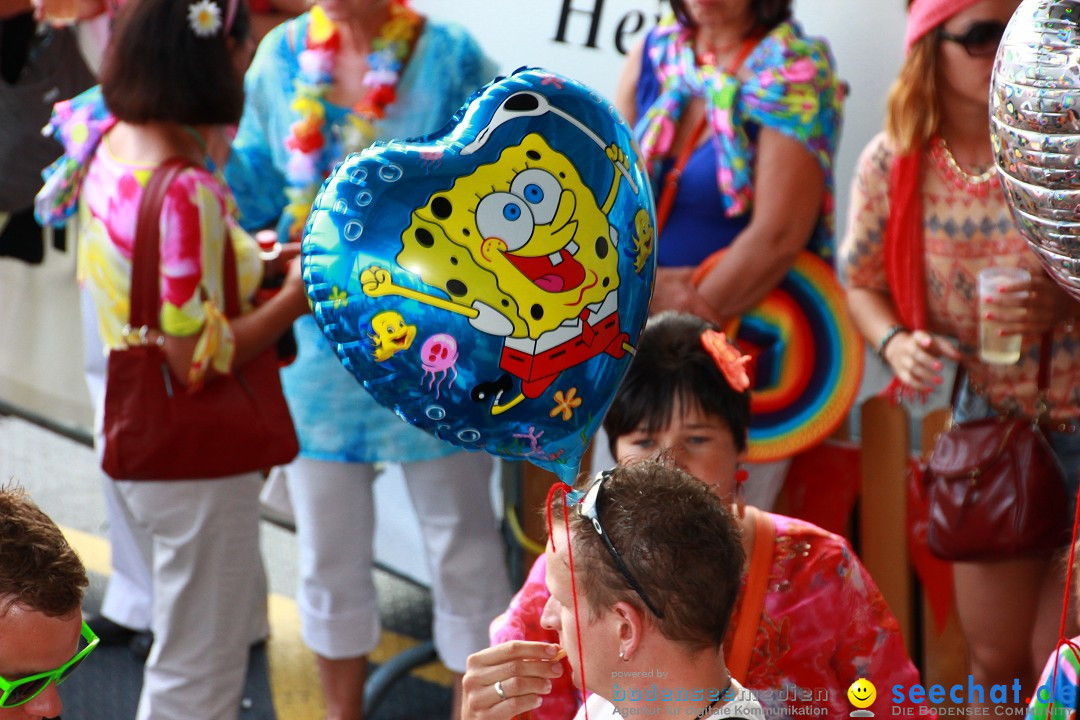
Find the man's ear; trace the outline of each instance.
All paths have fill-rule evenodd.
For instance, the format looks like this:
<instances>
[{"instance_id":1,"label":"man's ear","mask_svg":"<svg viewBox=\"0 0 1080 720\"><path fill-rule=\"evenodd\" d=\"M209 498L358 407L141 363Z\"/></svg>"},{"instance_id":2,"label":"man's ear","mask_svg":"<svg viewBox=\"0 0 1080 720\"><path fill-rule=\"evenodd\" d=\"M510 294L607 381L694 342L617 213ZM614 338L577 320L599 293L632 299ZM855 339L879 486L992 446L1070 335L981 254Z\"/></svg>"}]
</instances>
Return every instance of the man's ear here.
<instances>
[{"instance_id":1,"label":"man's ear","mask_svg":"<svg viewBox=\"0 0 1080 720\"><path fill-rule=\"evenodd\" d=\"M628 602L619 601L612 608L612 617L616 627L618 640L619 656L625 661L631 660L637 652L642 643L647 621L642 612Z\"/></svg>"}]
</instances>

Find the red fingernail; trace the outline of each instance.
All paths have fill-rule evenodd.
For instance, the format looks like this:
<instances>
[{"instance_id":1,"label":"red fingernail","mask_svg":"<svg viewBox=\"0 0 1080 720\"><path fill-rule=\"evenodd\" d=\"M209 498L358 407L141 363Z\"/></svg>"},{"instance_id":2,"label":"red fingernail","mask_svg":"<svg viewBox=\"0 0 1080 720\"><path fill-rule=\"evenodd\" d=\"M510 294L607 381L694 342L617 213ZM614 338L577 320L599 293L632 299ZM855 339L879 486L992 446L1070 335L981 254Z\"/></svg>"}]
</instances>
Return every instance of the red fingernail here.
<instances>
[{"instance_id":1,"label":"red fingernail","mask_svg":"<svg viewBox=\"0 0 1080 720\"><path fill-rule=\"evenodd\" d=\"M991 320L995 318L991 312L986 312L984 315L984 319Z\"/></svg>"},{"instance_id":2,"label":"red fingernail","mask_svg":"<svg viewBox=\"0 0 1080 720\"><path fill-rule=\"evenodd\" d=\"M943 378L941 377L935 377L934 379L934 383L940 386L943 382Z\"/></svg>"},{"instance_id":3,"label":"red fingernail","mask_svg":"<svg viewBox=\"0 0 1080 720\"><path fill-rule=\"evenodd\" d=\"M934 365L934 369L939 371L943 368L943 364L940 362L935 362Z\"/></svg>"}]
</instances>

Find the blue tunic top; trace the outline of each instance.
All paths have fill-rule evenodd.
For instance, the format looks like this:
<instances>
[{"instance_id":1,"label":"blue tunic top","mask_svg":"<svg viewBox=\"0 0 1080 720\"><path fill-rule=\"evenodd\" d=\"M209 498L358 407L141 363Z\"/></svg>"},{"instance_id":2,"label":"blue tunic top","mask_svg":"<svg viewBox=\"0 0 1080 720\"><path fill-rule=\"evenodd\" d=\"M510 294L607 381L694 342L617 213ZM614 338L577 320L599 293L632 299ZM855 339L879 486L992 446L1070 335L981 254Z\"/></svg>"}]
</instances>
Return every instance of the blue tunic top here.
<instances>
[{"instance_id":1,"label":"blue tunic top","mask_svg":"<svg viewBox=\"0 0 1080 720\"><path fill-rule=\"evenodd\" d=\"M299 350L296 361L282 371L283 386L297 428L303 456L323 460L358 462L427 460L451 454L458 449L398 419L391 411L380 406L341 364L310 314L299 319L294 326ZM297 58L310 18L305 14L272 30L260 45L245 79L246 104L225 176L235 195L245 228L253 230L275 225L285 206L285 168L289 157L283 142L297 116L291 108L299 66ZM385 119L376 122L377 140L420 136L441 129L472 93L495 78L496 68L462 27L428 19L397 87L396 101L387 108ZM326 104L327 120L334 121L346 110Z\"/></svg>"},{"instance_id":2,"label":"blue tunic top","mask_svg":"<svg viewBox=\"0 0 1080 720\"><path fill-rule=\"evenodd\" d=\"M724 205L717 183L717 157L711 142L705 142L692 152L683 171L668 220L659 237L657 245L657 262L660 267L680 267L697 266L711 254L731 244L735 238L749 224L750 214L728 217L724 213ZM648 50L656 33L654 29L647 35L636 92L636 99L639 118L655 102L660 92L660 85ZM660 176L653 178L654 194L658 203L662 192L664 179L674 164L674 158L662 162ZM758 127L754 125L746 127L751 140L756 140Z\"/></svg>"}]
</instances>

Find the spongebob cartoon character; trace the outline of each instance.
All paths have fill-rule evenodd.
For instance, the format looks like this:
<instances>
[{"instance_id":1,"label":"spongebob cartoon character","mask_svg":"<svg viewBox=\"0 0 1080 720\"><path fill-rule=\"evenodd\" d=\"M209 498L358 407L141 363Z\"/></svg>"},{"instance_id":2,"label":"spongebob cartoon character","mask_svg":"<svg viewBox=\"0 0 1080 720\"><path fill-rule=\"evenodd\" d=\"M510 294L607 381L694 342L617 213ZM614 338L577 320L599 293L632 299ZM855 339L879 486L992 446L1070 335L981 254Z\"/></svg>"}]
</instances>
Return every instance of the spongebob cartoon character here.
<instances>
[{"instance_id":1,"label":"spongebob cartoon character","mask_svg":"<svg viewBox=\"0 0 1080 720\"><path fill-rule=\"evenodd\" d=\"M537 399L562 372L603 353L619 359L629 349L628 335L621 331L618 310L618 236L608 219L622 177L617 168L626 166L626 154L614 143L604 149L615 170L607 197L600 203L567 156L553 149L540 134L530 133L517 145L505 148L496 160L458 178L448 190L434 193L425 205L414 210L402 236L403 248L396 260L401 267L417 274L428 285L446 290L446 299L396 285L388 269L374 265L361 272L361 286L366 296L399 295L466 316L478 331L505 338L499 366L506 373L496 380L475 385L471 396L477 402L491 401L491 414L501 414L526 398ZM520 392L505 403L502 397L512 389L514 377L520 380Z\"/></svg>"},{"instance_id":2,"label":"spongebob cartoon character","mask_svg":"<svg viewBox=\"0 0 1080 720\"><path fill-rule=\"evenodd\" d=\"M372 318L371 323L373 334L368 336L374 344L374 359L378 362L384 362L398 352L409 348L414 341L417 331L416 326L407 324L404 319L399 313L392 311L385 311L379 313Z\"/></svg>"}]
</instances>

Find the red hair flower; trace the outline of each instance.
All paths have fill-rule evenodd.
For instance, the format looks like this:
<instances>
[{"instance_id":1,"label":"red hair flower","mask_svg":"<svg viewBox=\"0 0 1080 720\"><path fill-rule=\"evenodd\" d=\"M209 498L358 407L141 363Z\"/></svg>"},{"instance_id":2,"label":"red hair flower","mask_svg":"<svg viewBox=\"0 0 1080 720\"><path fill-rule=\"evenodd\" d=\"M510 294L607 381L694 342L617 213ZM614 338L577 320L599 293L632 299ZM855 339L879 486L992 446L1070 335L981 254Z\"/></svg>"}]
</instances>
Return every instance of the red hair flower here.
<instances>
[{"instance_id":1,"label":"red hair flower","mask_svg":"<svg viewBox=\"0 0 1080 720\"><path fill-rule=\"evenodd\" d=\"M732 388L738 392L743 392L749 388L750 382L746 367L751 360L750 355L743 355L735 346L728 342L725 333L707 329L701 335L701 343L721 371Z\"/></svg>"}]
</instances>

